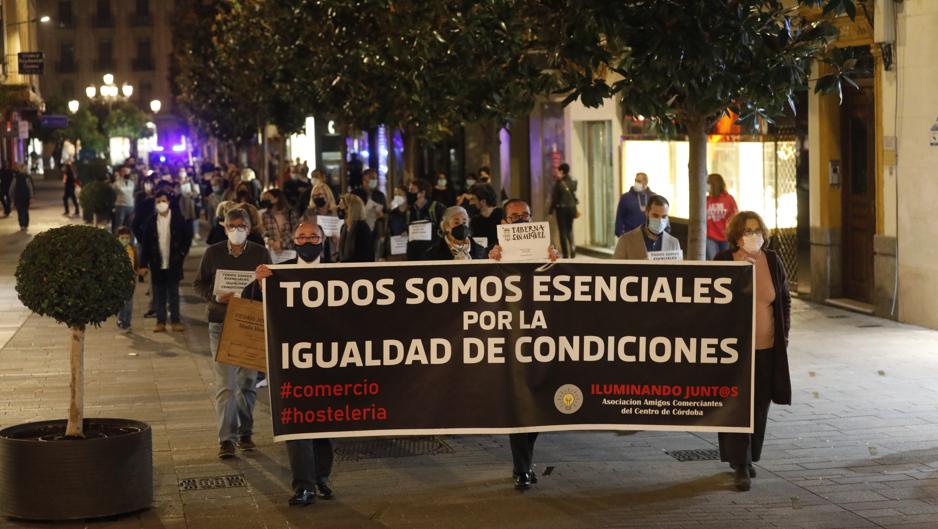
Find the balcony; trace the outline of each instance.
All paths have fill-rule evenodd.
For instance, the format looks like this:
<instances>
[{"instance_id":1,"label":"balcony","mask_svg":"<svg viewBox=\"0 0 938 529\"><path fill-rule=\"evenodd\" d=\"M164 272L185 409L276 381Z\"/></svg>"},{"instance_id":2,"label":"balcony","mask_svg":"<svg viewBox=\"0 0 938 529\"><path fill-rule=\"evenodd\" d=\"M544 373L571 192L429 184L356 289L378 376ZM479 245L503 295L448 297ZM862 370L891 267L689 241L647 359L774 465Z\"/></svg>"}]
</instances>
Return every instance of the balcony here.
<instances>
[{"instance_id":1,"label":"balcony","mask_svg":"<svg viewBox=\"0 0 938 529\"><path fill-rule=\"evenodd\" d=\"M132 70L136 72L151 71L155 71L155 63L152 57L140 57L132 60Z\"/></svg>"},{"instance_id":2,"label":"balcony","mask_svg":"<svg viewBox=\"0 0 938 529\"><path fill-rule=\"evenodd\" d=\"M55 69L56 73L63 74L76 73L78 70L78 66L77 62L73 60L69 61L64 60L60 60L55 63Z\"/></svg>"}]
</instances>

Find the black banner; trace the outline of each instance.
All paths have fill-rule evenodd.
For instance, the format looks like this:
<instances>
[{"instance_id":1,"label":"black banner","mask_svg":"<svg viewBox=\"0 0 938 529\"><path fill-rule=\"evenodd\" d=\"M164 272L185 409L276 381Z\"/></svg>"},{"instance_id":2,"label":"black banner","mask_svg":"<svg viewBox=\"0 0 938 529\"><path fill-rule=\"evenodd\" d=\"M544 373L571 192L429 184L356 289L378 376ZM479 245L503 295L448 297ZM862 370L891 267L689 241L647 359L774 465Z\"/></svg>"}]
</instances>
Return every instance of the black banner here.
<instances>
[{"instance_id":1,"label":"black banner","mask_svg":"<svg viewBox=\"0 0 938 529\"><path fill-rule=\"evenodd\" d=\"M617 261L534 263L454 262L332 265L310 268L276 265L264 288L269 380L275 439L393 435L459 434L573 430L658 430L752 432L753 332L754 328L753 269L748 263L654 263Z\"/></svg>"}]
</instances>

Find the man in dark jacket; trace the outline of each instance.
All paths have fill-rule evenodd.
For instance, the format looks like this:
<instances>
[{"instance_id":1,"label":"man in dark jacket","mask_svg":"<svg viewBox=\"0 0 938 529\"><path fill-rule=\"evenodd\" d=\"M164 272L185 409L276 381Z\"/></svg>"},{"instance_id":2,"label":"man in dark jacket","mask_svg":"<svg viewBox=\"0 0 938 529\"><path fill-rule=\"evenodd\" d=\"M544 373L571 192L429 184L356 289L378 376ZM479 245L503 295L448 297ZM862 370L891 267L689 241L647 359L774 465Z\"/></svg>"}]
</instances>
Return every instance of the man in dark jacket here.
<instances>
[{"instance_id":1,"label":"man in dark jacket","mask_svg":"<svg viewBox=\"0 0 938 529\"><path fill-rule=\"evenodd\" d=\"M157 193L154 200L156 212L143 226L141 245L141 266L143 271L149 270L152 278L152 294L155 300L157 323L153 332L166 332L167 301L169 305L169 316L173 332L185 331L181 321L179 305L179 283L183 278L183 264L192 243L192 223L186 221L180 213L171 207L171 193L165 190Z\"/></svg>"},{"instance_id":2,"label":"man in dark jacket","mask_svg":"<svg viewBox=\"0 0 938 529\"><path fill-rule=\"evenodd\" d=\"M407 248L407 260L421 260L424 254L438 240L437 227L442 219L446 206L431 200L432 190L430 183L423 179L416 179L410 182L406 197L409 208L406 217L409 233ZM417 238L417 233L426 233L426 226L422 225L429 223L430 236L429 240Z\"/></svg>"},{"instance_id":3,"label":"man in dark jacket","mask_svg":"<svg viewBox=\"0 0 938 529\"><path fill-rule=\"evenodd\" d=\"M15 174L7 161L0 173L0 203L2 203L3 213L4 218L9 217L11 210L11 198L9 192Z\"/></svg>"},{"instance_id":4,"label":"man in dark jacket","mask_svg":"<svg viewBox=\"0 0 938 529\"><path fill-rule=\"evenodd\" d=\"M25 166L19 165L14 173L13 181L10 187L9 192L17 212L20 228L23 232L28 228L29 222L29 210L34 194L34 189L32 179L26 171Z\"/></svg>"},{"instance_id":5,"label":"man in dark jacket","mask_svg":"<svg viewBox=\"0 0 938 529\"><path fill-rule=\"evenodd\" d=\"M562 163L559 168L552 194L548 213L555 215L558 229L561 248L564 258L575 258L575 245L573 233L573 223L578 214L578 198L576 197L577 183L569 174L569 164Z\"/></svg>"},{"instance_id":6,"label":"man in dark jacket","mask_svg":"<svg viewBox=\"0 0 938 529\"><path fill-rule=\"evenodd\" d=\"M621 196L617 209L615 225L615 235L619 237L645 224L647 219L646 212L650 198L654 195L648 187L648 176L644 173L639 171L636 175L634 185Z\"/></svg>"},{"instance_id":7,"label":"man in dark jacket","mask_svg":"<svg viewBox=\"0 0 938 529\"><path fill-rule=\"evenodd\" d=\"M290 506L305 506L313 503L317 494L324 499L333 499L333 492L328 482L332 469L334 457L333 446L331 439L310 439L286 441L291 470L293 477L291 486L294 490L294 495L289 501ZM279 264L290 264L302 267L317 267L329 262L328 239L317 224L305 220L294 230L294 245L298 257ZM259 285L263 279L272 276L274 272L265 265L260 265L255 272L256 280L246 287L242 293L243 298L263 301L262 290Z\"/></svg>"}]
</instances>

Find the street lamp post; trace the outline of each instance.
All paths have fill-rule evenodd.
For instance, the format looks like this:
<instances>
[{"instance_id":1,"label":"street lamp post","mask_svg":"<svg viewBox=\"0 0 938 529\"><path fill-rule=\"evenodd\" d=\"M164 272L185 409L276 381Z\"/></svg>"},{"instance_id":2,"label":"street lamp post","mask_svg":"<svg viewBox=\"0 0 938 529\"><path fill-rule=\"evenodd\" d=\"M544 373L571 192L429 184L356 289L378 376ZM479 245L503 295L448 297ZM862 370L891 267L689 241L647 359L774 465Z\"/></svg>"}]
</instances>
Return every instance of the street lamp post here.
<instances>
[{"instance_id":1,"label":"street lamp post","mask_svg":"<svg viewBox=\"0 0 938 529\"><path fill-rule=\"evenodd\" d=\"M67 105L68 105L68 109L70 113L74 114L78 112L80 106L80 102L77 100L70 100Z\"/></svg>"},{"instance_id":2,"label":"street lamp post","mask_svg":"<svg viewBox=\"0 0 938 529\"><path fill-rule=\"evenodd\" d=\"M153 113L156 114L160 112L162 105L161 101L157 99L153 99L155 100L150 101L150 108Z\"/></svg>"}]
</instances>

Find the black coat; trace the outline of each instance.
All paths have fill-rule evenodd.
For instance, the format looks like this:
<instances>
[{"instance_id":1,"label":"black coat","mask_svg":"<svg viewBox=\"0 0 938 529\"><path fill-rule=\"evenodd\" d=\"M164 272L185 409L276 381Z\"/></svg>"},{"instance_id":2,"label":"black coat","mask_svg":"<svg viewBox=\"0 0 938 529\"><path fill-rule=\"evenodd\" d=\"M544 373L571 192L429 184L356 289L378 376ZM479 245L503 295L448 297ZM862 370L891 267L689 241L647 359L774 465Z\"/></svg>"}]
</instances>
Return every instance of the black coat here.
<instances>
[{"instance_id":1,"label":"black coat","mask_svg":"<svg viewBox=\"0 0 938 529\"><path fill-rule=\"evenodd\" d=\"M352 263L371 262L375 261L374 247L372 233L366 221L358 221L353 224L352 230L349 230L346 224L342 223L339 245L339 261Z\"/></svg>"},{"instance_id":2,"label":"black coat","mask_svg":"<svg viewBox=\"0 0 938 529\"><path fill-rule=\"evenodd\" d=\"M161 283L179 281L183 278L183 264L191 245L193 235L191 222L184 219L181 213L177 209L172 209L170 225L170 247L169 266L168 270L162 270L162 258L159 246L159 238L157 226L157 214L152 215L142 224L141 253L140 265L149 268L154 282Z\"/></svg>"},{"instance_id":3,"label":"black coat","mask_svg":"<svg viewBox=\"0 0 938 529\"><path fill-rule=\"evenodd\" d=\"M425 261L444 260L454 260L453 255L448 245L444 239L440 238L429 248L423 253L421 260ZM470 256L472 260L487 259L487 250L472 240L470 250Z\"/></svg>"},{"instance_id":4,"label":"black coat","mask_svg":"<svg viewBox=\"0 0 938 529\"><path fill-rule=\"evenodd\" d=\"M765 249L767 261L776 295L773 305L775 335L774 353L772 401L778 404L791 404L791 384L788 357L787 351L791 321L791 297L784 266L776 252ZM733 261L733 250L724 250L716 255L715 261Z\"/></svg>"}]
</instances>

